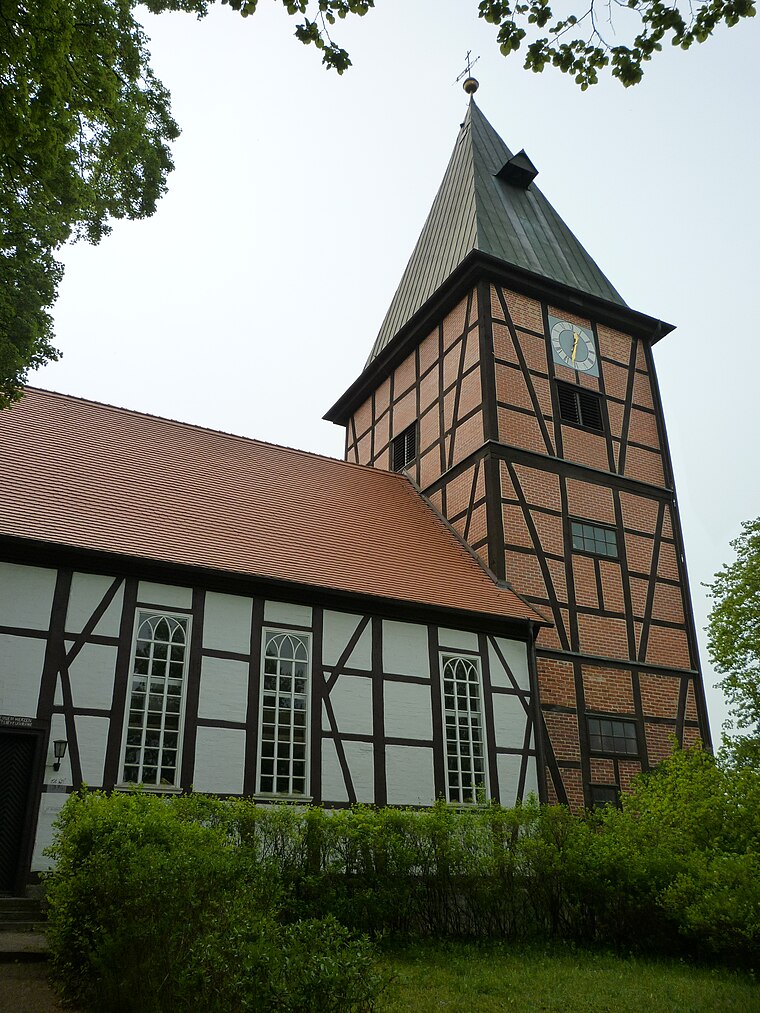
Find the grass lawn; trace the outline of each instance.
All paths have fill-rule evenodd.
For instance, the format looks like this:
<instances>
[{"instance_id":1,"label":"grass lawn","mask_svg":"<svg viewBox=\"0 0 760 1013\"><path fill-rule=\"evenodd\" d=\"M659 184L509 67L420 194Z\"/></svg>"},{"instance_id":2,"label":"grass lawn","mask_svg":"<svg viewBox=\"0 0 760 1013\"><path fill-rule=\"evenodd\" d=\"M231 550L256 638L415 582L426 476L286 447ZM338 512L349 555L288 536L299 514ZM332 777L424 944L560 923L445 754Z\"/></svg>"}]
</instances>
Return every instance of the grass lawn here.
<instances>
[{"instance_id":1,"label":"grass lawn","mask_svg":"<svg viewBox=\"0 0 760 1013\"><path fill-rule=\"evenodd\" d=\"M751 976L720 969L696 967L674 961L654 961L565 948L518 948L514 947L453 944L421 945L386 952L383 957L384 968L396 976L378 1009L383 1013L441 1013L486 1013L505 1010L536 1011L561 1011L565 1013L709 1013L760 1013L760 986Z\"/></svg>"}]
</instances>

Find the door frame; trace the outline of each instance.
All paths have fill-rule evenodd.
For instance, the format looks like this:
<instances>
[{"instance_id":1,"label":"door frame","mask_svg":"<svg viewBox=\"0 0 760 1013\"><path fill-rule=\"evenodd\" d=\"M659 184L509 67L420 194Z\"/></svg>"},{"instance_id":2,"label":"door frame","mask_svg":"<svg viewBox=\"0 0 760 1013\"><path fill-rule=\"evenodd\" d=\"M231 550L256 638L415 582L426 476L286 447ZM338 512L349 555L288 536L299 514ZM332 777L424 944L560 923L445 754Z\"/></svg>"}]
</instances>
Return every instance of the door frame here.
<instances>
[{"instance_id":1,"label":"door frame","mask_svg":"<svg viewBox=\"0 0 760 1013\"><path fill-rule=\"evenodd\" d=\"M29 877L39 813L45 768L45 760L49 735L49 723L33 719L29 725L18 725L4 721L0 717L0 734L31 736L35 739L31 774L19 847L17 864L12 889L14 896L23 896Z\"/></svg>"}]
</instances>

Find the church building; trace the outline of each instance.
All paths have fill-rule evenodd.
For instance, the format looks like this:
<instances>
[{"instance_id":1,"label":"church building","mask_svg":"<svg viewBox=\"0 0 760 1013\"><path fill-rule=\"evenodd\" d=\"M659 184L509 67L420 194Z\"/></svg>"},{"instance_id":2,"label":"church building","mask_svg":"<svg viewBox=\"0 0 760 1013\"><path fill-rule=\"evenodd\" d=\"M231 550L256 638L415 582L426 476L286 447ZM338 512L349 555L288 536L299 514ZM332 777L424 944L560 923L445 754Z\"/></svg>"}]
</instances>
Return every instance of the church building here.
<instances>
[{"instance_id":1,"label":"church building","mask_svg":"<svg viewBox=\"0 0 760 1013\"><path fill-rule=\"evenodd\" d=\"M440 796L465 807L492 797L509 806L530 794L577 808L615 802L635 774L656 765L679 743L710 742L678 510L651 348L672 326L628 307L536 186L537 170L524 151L513 155L471 98L443 182L362 373L324 416L346 431L345 462L30 387L0 420L0 893L18 890L45 865L52 824L66 796L81 785L174 792L190 790L338 807L357 803L427 806Z\"/></svg>"}]
</instances>

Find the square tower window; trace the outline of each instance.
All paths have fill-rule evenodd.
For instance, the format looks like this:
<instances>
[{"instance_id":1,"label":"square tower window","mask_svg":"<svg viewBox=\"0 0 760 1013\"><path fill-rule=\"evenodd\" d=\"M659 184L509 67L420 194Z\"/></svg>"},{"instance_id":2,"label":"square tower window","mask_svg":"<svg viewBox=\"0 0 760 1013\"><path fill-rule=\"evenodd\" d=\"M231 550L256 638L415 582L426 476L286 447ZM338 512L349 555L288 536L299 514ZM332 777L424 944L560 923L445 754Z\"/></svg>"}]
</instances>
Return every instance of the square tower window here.
<instances>
[{"instance_id":1,"label":"square tower window","mask_svg":"<svg viewBox=\"0 0 760 1013\"><path fill-rule=\"evenodd\" d=\"M618 559L617 536L614 529L577 521L571 521L572 546L574 550Z\"/></svg>"},{"instance_id":2,"label":"square tower window","mask_svg":"<svg viewBox=\"0 0 760 1013\"><path fill-rule=\"evenodd\" d=\"M590 784L591 803L594 808L600 808L609 805L620 808L620 793L619 788L615 785L608 785Z\"/></svg>"},{"instance_id":3,"label":"square tower window","mask_svg":"<svg viewBox=\"0 0 760 1013\"><path fill-rule=\"evenodd\" d=\"M592 751L627 756L638 756L638 743L635 723L631 721L588 717L589 746Z\"/></svg>"},{"instance_id":4,"label":"square tower window","mask_svg":"<svg viewBox=\"0 0 760 1013\"><path fill-rule=\"evenodd\" d=\"M131 692L128 708L122 782L150 786L178 786L178 776L188 640L188 616L141 612L138 616L135 643L132 658Z\"/></svg>"},{"instance_id":5,"label":"square tower window","mask_svg":"<svg viewBox=\"0 0 760 1013\"><path fill-rule=\"evenodd\" d=\"M400 471L406 468L417 457L417 425L413 423L391 441L391 463L393 471Z\"/></svg>"},{"instance_id":6,"label":"square tower window","mask_svg":"<svg viewBox=\"0 0 760 1013\"><path fill-rule=\"evenodd\" d=\"M559 410L559 414L562 421L598 431L603 431L603 421L601 397L595 393L573 385L557 382L557 390Z\"/></svg>"}]
</instances>

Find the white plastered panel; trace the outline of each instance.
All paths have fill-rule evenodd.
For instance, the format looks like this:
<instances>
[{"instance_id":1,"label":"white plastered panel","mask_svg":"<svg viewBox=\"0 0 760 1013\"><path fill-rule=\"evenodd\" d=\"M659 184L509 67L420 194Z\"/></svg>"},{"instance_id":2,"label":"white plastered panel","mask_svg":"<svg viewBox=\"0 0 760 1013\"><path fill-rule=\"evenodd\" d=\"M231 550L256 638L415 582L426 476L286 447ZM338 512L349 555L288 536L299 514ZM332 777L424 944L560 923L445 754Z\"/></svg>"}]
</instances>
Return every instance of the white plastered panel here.
<instances>
[{"instance_id":1,"label":"white plastered panel","mask_svg":"<svg viewBox=\"0 0 760 1013\"><path fill-rule=\"evenodd\" d=\"M399 738L432 739L432 707L430 686L413 683L406 683L386 680L384 684L384 713L386 737Z\"/></svg>"},{"instance_id":2,"label":"white plastered panel","mask_svg":"<svg viewBox=\"0 0 760 1013\"><path fill-rule=\"evenodd\" d=\"M475 633L444 628L439 628L438 634L439 644L441 648L448 650L460 650L476 652L479 650L478 637Z\"/></svg>"},{"instance_id":3,"label":"white plastered panel","mask_svg":"<svg viewBox=\"0 0 760 1013\"><path fill-rule=\"evenodd\" d=\"M500 801L503 806L512 807L516 803L522 757L518 755L508 754L498 754L497 759L497 766L499 781L499 789ZM523 800L527 798L530 793L538 794L537 764L535 757L529 757L527 762L525 782L523 789Z\"/></svg>"},{"instance_id":4,"label":"white plastered panel","mask_svg":"<svg viewBox=\"0 0 760 1013\"><path fill-rule=\"evenodd\" d=\"M241 794L243 789L243 780L245 749L245 731L237 729L198 727L197 732L193 788L198 791L222 794L226 793Z\"/></svg>"},{"instance_id":5,"label":"white plastered panel","mask_svg":"<svg viewBox=\"0 0 760 1013\"><path fill-rule=\"evenodd\" d=\"M528 717L518 696L506 694L493 694L492 698L493 703L495 739L497 747L518 748L522 749L524 741L526 725Z\"/></svg>"},{"instance_id":6,"label":"white plastered panel","mask_svg":"<svg viewBox=\"0 0 760 1013\"><path fill-rule=\"evenodd\" d=\"M83 781L93 788L102 785L109 725L109 719L94 716L78 715L75 719Z\"/></svg>"},{"instance_id":7,"label":"white plastered panel","mask_svg":"<svg viewBox=\"0 0 760 1013\"><path fill-rule=\"evenodd\" d=\"M51 844L54 836L53 825L68 797L66 793L43 793L41 797L35 843L31 867L32 871L39 872L49 869L53 861L42 853Z\"/></svg>"},{"instance_id":8,"label":"white plastered panel","mask_svg":"<svg viewBox=\"0 0 760 1013\"><path fill-rule=\"evenodd\" d=\"M497 767L499 782L499 791L500 803L507 808L515 805L519 783L519 777L522 757L518 755L506 754L498 754L497 759Z\"/></svg>"},{"instance_id":9,"label":"white plastered panel","mask_svg":"<svg viewBox=\"0 0 760 1013\"><path fill-rule=\"evenodd\" d=\"M423 625L383 620L383 668L386 673L430 678L427 628Z\"/></svg>"},{"instance_id":10,"label":"white plastered panel","mask_svg":"<svg viewBox=\"0 0 760 1013\"><path fill-rule=\"evenodd\" d=\"M431 805L435 797L433 762L433 752L431 748L411 746L389 745L386 749L386 779L388 803L392 805Z\"/></svg>"},{"instance_id":11,"label":"white plastered panel","mask_svg":"<svg viewBox=\"0 0 760 1013\"><path fill-rule=\"evenodd\" d=\"M202 659L198 715L203 718L230 721L245 721L247 711L248 663L233 660L205 657Z\"/></svg>"},{"instance_id":12,"label":"white plastered panel","mask_svg":"<svg viewBox=\"0 0 760 1013\"><path fill-rule=\"evenodd\" d=\"M76 572L73 575L66 617L66 631L70 633L80 633L113 583L113 577ZM109 605L93 631L96 635L107 636L119 636L123 601L123 583L117 591Z\"/></svg>"},{"instance_id":13,"label":"white plastered panel","mask_svg":"<svg viewBox=\"0 0 760 1013\"><path fill-rule=\"evenodd\" d=\"M497 638L496 642L520 689L526 690L530 689L527 654L527 645L523 642ZM509 678L493 646L489 642L489 665L492 685L512 688L513 684Z\"/></svg>"},{"instance_id":14,"label":"white plastered panel","mask_svg":"<svg viewBox=\"0 0 760 1013\"><path fill-rule=\"evenodd\" d=\"M265 623L270 624L285 623L310 628L312 624L312 610L310 606L306 606L280 602L269 601L265 603Z\"/></svg>"},{"instance_id":15,"label":"white plastered panel","mask_svg":"<svg viewBox=\"0 0 760 1013\"><path fill-rule=\"evenodd\" d=\"M253 602L251 598L213 592L207 592L205 597L203 639L203 648L246 654L250 653L252 610Z\"/></svg>"},{"instance_id":16,"label":"white plastered panel","mask_svg":"<svg viewBox=\"0 0 760 1013\"><path fill-rule=\"evenodd\" d=\"M328 802L348 802L348 795L333 739L323 739L321 746L321 790L322 798Z\"/></svg>"},{"instance_id":17,"label":"white plastered panel","mask_svg":"<svg viewBox=\"0 0 760 1013\"><path fill-rule=\"evenodd\" d=\"M0 713L8 715L36 717L37 707L46 646L46 641L40 639L0 634Z\"/></svg>"},{"instance_id":18,"label":"white plastered panel","mask_svg":"<svg viewBox=\"0 0 760 1013\"><path fill-rule=\"evenodd\" d=\"M339 732L343 733L372 734L372 686L370 678L355 676L339 676L330 694L330 698ZM324 728L330 728L325 719Z\"/></svg>"},{"instance_id":19,"label":"white plastered panel","mask_svg":"<svg viewBox=\"0 0 760 1013\"><path fill-rule=\"evenodd\" d=\"M0 625L29 629L44 630L49 629L56 578L56 570L38 567L2 562L0 566Z\"/></svg>"},{"instance_id":20,"label":"white plastered panel","mask_svg":"<svg viewBox=\"0 0 760 1013\"><path fill-rule=\"evenodd\" d=\"M69 665L69 671L74 708L101 708L106 709L111 708L118 648L99 644L85 644Z\"/></svg>"},{"instance_id":21,"label":"white plastered panel","mask_svg":"<svg viewBox=\"0 0 760 1013\"><path fill-rule=\"evenodd\" d=\"M357 801L361 803L372 803L374 799L374 770L373 747L371 743L347 741L343 745Z\"/></svg>"},{"instance_id":22,"label":"white plastered panel","mask_svg":"<svg viewBox=\"0 0 760 1013\"><path fill-rule=\"evenodd\" d=\"M362 617L357 615L326 610L323 617L323 664L329 667L336 665L340 657L357 628ZM347 667L370 671L372 666L371 659L371 622L362 633L347 662Z\"/></svg>"},{"instance_id":23,"label":"white plastered panel","mask_svg":"<svg viewBox=\"0 0 760 1013\"><path fill-rule=\"evenodd\" d=\"M173 608L191 609L192 605L192 588L168 585L144 581L140 581L138 588L138 603L146 603L163 607L169 610Z\"/></svg>"}]
</instances>

